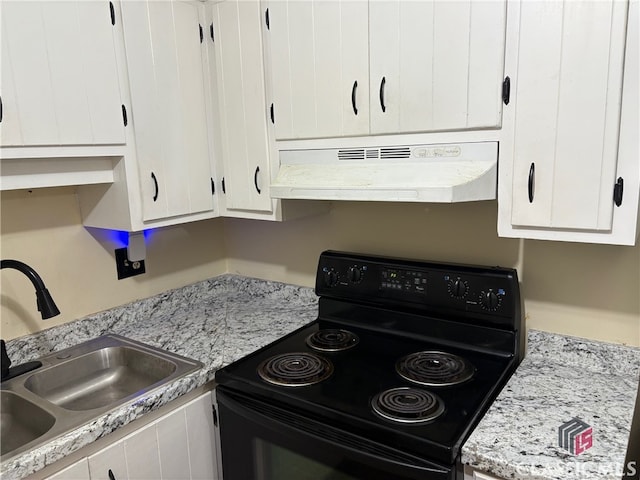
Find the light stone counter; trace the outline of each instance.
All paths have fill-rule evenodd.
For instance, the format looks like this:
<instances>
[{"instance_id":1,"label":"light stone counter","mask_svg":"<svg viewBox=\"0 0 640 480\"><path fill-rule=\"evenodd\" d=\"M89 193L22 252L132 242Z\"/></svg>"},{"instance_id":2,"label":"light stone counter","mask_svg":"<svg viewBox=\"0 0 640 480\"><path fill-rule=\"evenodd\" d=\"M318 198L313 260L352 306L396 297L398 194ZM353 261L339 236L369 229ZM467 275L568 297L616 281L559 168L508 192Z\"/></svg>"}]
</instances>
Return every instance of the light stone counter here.
<instances>
[{"instance_id":1,"label":"light stone counter","mask_svg":"<svg viewBox=\"0 0 640 480\"><path fill-rule=\"evenodd\" d=\"M312 289L230 275L225 275L145 299L24 337L7 342L8 353L14 365L66 348L107 333L114 333L200 361L204 364L204 368L167 385L132 404L127 404L38 448L4 461L0 466L0 477L5 480L22 478L45 467L142 416L159 408L182 395L213 380L216 370L315 319L317 315L317 298Z\"/></svg>"},{"instance_id":2,"label":"light stone counter","mask_svg":"<svg viewBox=\"0 0 640 480\"><path fill-rule=\"evenodd\" d=\"M463 462L476 468L502 477L542 480L577 480L620 479L633 411L640 367L640 349L606 344L530 330L527 356L463 448ZM230 275L222 276L178 289L8 342L8 353L15 365L108 333L115 333L204 362L203 369L168 385L131 404L125 405L34 450L7 460L0 465L0 476L5 480L22 478L105 436L132 421L213 380L216 370L315 319L317 315L317 298L312 289ZM558 447L558 426L576 415L593 427L593 448L576 457Z\"/></svg>"},{"instance_id":3,"label":"light stone counter","mask_svg":"<svg viewBox=\"0 0 640 480\"><path fill-rule=\"evenodd\" d=\"M531 330L528 336L528 349L526 357L463 447L462 454L463 463L485 472L507 479L545 480L621 480L638 385L640 366L640 349ZM577 456L559 446L559 426L575 417L592 427L592 447Z\"/></svg>"}]
</instances>

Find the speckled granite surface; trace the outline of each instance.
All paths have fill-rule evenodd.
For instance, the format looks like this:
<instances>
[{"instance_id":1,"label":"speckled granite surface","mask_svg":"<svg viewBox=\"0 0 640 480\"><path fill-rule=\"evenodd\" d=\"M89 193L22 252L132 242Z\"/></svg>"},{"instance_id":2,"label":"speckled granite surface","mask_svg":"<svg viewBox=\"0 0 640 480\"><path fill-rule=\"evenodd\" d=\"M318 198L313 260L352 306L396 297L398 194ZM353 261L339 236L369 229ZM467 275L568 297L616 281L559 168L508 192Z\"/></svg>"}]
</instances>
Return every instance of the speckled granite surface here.
<instances>
[{"instance_id":1,"label":"speckled granite surface","mask_svg":"<svg viewBox=\"0 0 640 480\"><path fill-rule=\"evenodd\" d=\"M216 370L237 359L315 319L317 315L317 298L312 289L230 275L225 275L126 305L32 335L7 342L8 353L15 365L108 333L115 333L201 361L205 367L131 404L119 408L34 450L7 460L0 465L0 475L3 480L18 479L39 470L74 451L110 433L147 413L212 380Z\"/></svg>"},{"instance_id":2,"label":"speckled granite surface","mask_svg":"<svg viewBox=\"0 0 640 480\"><path fill-rule=\"evenodd\" d=\"M640 367L640 349L593 342L571 337L530 331L527 357L463 448L463 461L476 468L505 478L540 480L577 480L620 479L633 411ZM212 380L217 369L315 319L317 312L317 298L312 289L230 275L222 276L126 305L42 332L8 342L8 353L16 364L71 346L107 333L115 333L201 361L206 365L203 369L168 385L133 404L123 406L37 449L3 462L0 466L0 476L4 479L17 479L39 470L61 458L151 411ZM558 426L576 415L594 428L594 447L576 458L558 446Z\"/></svg>"},{"instance_id":3,"label":"speckled granite surface","mask_svg":"<svg viewBox=\"0 0 640 480\"><path fill-rule=\"evenodd\" d=\"M640 370L640 349L609 344L531 330L529 334L527 355L513 376L463 447L462 461L477 469L507 479L547 480L586 480L613 479L618 480L622 477ZM559 446L558 431L560 425L576 416L593 428L593 446L579 455L573 455Z\"/></svg>"}]
</instances>

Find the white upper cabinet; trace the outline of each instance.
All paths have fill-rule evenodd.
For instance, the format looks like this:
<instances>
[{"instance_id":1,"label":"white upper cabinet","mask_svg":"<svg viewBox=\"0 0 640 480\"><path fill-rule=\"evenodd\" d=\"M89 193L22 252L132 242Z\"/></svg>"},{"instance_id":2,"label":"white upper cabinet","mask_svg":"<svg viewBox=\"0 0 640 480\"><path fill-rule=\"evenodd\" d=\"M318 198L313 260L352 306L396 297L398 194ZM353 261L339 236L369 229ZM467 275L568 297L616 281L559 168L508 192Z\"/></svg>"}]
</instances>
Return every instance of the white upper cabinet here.
<instances>
[{"instance_id":1,"label":"white upper cabinet","mask_svg":"<svg viewBox=\"0 0 640 480\"><path fill-rule=\"evenodd\" d=\"M426 1L387 0L369 2L369 20L371 115L371 134L445 131L501 127L503 67L504 63L506 2L493 0L489 1Z\"/></svg>"},{"instance_id":2,"label":"white upper cabinet","mask_svg":"<svg viewBox=\"0 0 640 480\"><path fill-rule=\"evenodd\" d=\"M213 47L210 51L210 79L217 90L217 117L219 121L219 131L218 140L221 146L224 184L220 183L226 209L271 212L273 208L269 192L270 177L269 146L264 77L263 51L260 25L262 16L259 1L229 1L214 4L212 13Z\"/></svg>"},{"instance_id":3,"label":"white upper cabinet","mask_svg":"<svg viewBox=\"0 0 640 480\"><path fill-rule=\"evenodd\" d=\"M269 72L274 105L275 136L277 140L288 139L499 128L501 124L506 17L506 1L425 1L417 2L401 0L369 1L312 1L275 0L262 3L268 11Z\"/></svg>"},{"instance_id":4,"label":"white upper cabinet","mask_svg":"<svg viewBox=\"0 0 640 480\"><path fill-rule=\"evenodd\" d=\"M268 24L269 68L271 75L275 137L281 139L366 135L369 129L368 5L366 1L351 0L309 1L294 1L276 0L264 3Z\"/></svg>"},{"instance_id":5,"label":"white upper cabinet","mask_svg":"<svg viewBox=\"0 0 640 480\"><path fill-rule=\"evenodd\" d=\"M0 89L1 101L0 144L4 147L96 145L125 144L125 138L120 90L114 42L114 31L109 1L22 1L4 0L0 3L1 15L1 30Z\"/></svg>"},{"instance_id":6,"label":"white upper cabinet","mask_svg":"<svg viewBox=\"0 0 640 480\"><path fill-rule=\"evenodd\" d=\"M581 241L634 243L638 198L637 120L638 112L637 76L638 60L637 19L628 11L629 3L624 1L577 2L569 1L514 2L510 3L510 24L514 28L508 37L513 49L507 74L512 76L512 104L505 119L509 118L501 151L499 231L501 235ZM617 207L614 198L618 178L622 178L623 208ZM624 238L615 238L623 217L626 232ZM636 133L630 135L635 125Z\"/></svg>"},{"instance_id":7,"label":"white upper cabinet","mask_svg":"<svg viewBox=\"0 0 640 480\"><path fill-rule=\"evenodd\" d=\"M208 141L203 60L203 28L199 22L200 9L204 8L199 1L125 1L121 3L126 55L131 95L131 120L135 133L136 152L142 199L142 213L144 221L209 211L213 209L211 164Z\"/></svg>"}]
</instances>

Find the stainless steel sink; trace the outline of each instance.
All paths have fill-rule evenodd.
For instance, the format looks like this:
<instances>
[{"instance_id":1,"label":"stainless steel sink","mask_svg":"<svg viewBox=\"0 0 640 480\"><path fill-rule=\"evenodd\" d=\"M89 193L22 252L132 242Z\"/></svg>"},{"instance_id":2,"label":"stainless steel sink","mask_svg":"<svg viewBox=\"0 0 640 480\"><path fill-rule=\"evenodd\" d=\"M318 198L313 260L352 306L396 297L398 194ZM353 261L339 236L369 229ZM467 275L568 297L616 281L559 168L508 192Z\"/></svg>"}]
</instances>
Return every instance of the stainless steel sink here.
<instances>
[{"instance_id":1,"label":"stainless steel sink","mask_svg":"<svg viewBox=\"0 0 640 480\"><path fill-rule=\"evenodd\" d=\"M0 442L1 447L0 462L41 445L126 403L130 403L169 383L197 370L204 366L200 362L117 335L106 335L37 359L44 365L39 369L1 383L0 393L2 401L2 426Z\"/></svg>"},{"instance_id":2,"label":"stainless steel sink","mask_svg":"<svg viewBox=\"0 0 640 480\"><path fill-rule=\"evenodd\" d=\"M54 416L40 407L18 395L9 391L0 391L0 455L4 456L8 452L15 450L25 445L41 436L51 429L55 422Z\"/></svg>"}]
</instances>

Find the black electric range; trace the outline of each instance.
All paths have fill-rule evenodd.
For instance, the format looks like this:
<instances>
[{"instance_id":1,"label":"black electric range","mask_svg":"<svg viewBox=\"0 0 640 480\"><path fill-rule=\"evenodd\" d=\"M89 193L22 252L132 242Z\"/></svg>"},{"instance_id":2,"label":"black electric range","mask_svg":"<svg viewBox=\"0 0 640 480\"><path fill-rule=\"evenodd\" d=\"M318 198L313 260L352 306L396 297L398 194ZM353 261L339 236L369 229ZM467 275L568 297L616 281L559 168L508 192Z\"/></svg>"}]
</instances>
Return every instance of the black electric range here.
<instances>
[{"instance_id":1,"label":"black electric range","mask_svg":"<svg viewBox=\"0 0 640 480\"><path fill-rule=\"evenodd\" d=\"M320 296L318 319L216 373L224 479L328 479L391 478L462 479L459 457L462 445L522 358L524 331L517 273L512 269L414 261L329 251L320 256L316 280L316 293Z\"/></svg>"}]
</instances>

